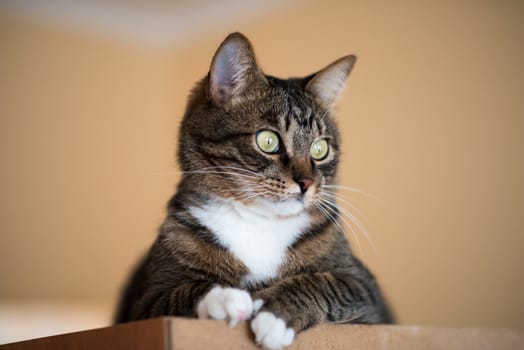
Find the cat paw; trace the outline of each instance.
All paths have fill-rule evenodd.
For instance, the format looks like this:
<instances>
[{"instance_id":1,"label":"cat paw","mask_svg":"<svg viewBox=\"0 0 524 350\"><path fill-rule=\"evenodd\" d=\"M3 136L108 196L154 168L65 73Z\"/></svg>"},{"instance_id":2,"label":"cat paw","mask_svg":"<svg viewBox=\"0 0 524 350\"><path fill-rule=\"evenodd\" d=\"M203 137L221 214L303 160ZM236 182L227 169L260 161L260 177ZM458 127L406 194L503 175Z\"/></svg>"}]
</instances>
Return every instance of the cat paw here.
<instances>
[{"instance_id":1,"label":"cat paw","mask_svg":"<svg viewBox=\"0 0 524 350\"><path fill-rule=\"evenodd\" d=\"M270 312L262 311L251 321L251 328L255 335L256 341L259 345L261 345L266 349L275 350L280 349L291 344L293 341L295 335L295 331L291 328L287 328L285 321L282 319L278 318Z\"/></svg>"},{"instance_id":2,"label":"cat paw","mask_svg":"<svg viewBox=\"0 0 524 350\"><path fill-rule=\"evenodd\" d=\"M197 309L198 318L211 318L221 320L227 319L231 327L235 326L240 322L251 318L254 311L255 306L251 297L249 293L244 290L233 288L225 288L218 286L212 288L198 304Z\"/></svg>"}]
</instances>

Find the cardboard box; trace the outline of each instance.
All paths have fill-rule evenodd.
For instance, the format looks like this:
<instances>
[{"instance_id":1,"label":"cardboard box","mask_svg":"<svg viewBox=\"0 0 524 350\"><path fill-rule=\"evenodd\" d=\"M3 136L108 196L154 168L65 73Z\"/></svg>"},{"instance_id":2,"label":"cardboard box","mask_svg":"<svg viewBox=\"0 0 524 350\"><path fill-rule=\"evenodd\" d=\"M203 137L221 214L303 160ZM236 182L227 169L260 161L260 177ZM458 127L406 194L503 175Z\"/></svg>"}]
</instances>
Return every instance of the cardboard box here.
<instances>
[{"instance_id":1,"label":"cardboard box","mask_svg":"<svg viewBox=\"0 0 524 350\"><path fill-rule=\"evenodd\" d=\"M227 322L166 317L92 330L49 337L0 346L0 350L45 350L54 349L67 350L71 349L94 350L174 350L241 349L251 350L261 349L255 344L247 323L241 324L234 328L228 328ZM286 349L350 349L383 350L387 349L470 350L509 350L524 349L524 333L517 330L465 328L452 328L390 325L378 326L350 325L321 325L300 334L293 344Z\"/></svg>"}]
</instances>

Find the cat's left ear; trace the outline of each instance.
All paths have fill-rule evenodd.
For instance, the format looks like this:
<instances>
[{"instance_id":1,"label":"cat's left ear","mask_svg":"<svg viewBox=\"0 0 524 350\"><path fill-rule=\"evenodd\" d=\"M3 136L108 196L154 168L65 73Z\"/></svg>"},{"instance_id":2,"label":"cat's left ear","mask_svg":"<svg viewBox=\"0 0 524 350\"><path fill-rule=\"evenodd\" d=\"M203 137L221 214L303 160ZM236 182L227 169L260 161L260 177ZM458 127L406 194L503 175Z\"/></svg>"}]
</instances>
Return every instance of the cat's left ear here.
<instances>
[{"instance_id":1,"label":"cat's left ear","mask_svg":"<svg viewBox=\"0 0 524 350\"><path fill-rule=\"evenodd\" d=\"M312 75L306 85L305 90L312 94L318 103L325 108L330 110L334 108L338 99L343 91L346 84L346 81L356 61L356 56L352 55L348 55L337 60L318 72Z\"/></svg>"}]
</instances>

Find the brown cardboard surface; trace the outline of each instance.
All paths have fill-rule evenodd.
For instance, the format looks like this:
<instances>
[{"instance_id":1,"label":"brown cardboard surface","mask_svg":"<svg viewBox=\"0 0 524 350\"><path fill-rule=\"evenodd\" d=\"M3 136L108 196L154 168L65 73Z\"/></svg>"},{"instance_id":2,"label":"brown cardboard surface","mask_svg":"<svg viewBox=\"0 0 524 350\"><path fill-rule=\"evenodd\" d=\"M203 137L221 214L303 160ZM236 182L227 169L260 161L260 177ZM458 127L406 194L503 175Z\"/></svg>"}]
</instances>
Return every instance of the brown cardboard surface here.
<instances>
[{"instance_id":1,"label":"brown cardboard surface","mask_svg":"<svg viewBox=\"0 0 524 350\"><path fill-rule=\"evenodd\" d=\"M458 328L386 325L376 326L352 325L321 325L299 334L295 341L288 349L292 350L321 349L364 349L368 350L407 349L452 350L450 349L473 350L493 349L502 350L524 349L524 333L516 330L500 329ZM224 322L171 318L169 321L171 350L191 349L200 350L213 348L218 349L259 349L255 344L247 323L238 326L232 329Z\"/></svg>"},{"instance_id":2,"label":"brown cardboard surface","mask_svg":"<svg viewBox=\"0 0 524 350\"><path fill-rule=\"evenodd\" d=\"M71 349L96 350L112 349L141 350L157 350L251 349L260 349L254 342L248 323L243 323L232 329L226 323L221 321L188 319L171 317L166 317L74 333L32 340L0 346L0 350L37 350L58 349L67 350ZM352 325L321 325L300 334L288 349L293 350L304 349L350 349L383 350L387 349L472 350L494 349L501 350L511 350L524 349L524 333L518 330L498 329L427 327L417 326L374 326Z\"/></svg>"},{"instance_id":3,"label":"brown cardboard surface","mask_svg":"<svg viewBox=\"0 0 524 350\"><path fill-rule=\"evenodd\" d=\"M122 349L131 350L160 350L169 349L167 342L169 338L166 327L167 319L162 318L152 319L153 320L142 321L108 327L53 336L3 345L0 345L0 350L49 350L53 349L66 350L80 349L85 350L107 350L111 349L116 350Z\"/></svg>"},{"instance_id":4,"label":"brown cardboard surface","mask_svg":"<svg viewBox=\"0 0 524 350\"><path fill-rule=\"evenodd\" d=\"M76 349L91 350L119 349L148 350L167 350L242 349L251 350L259 349L254 342L247 323L243 323L232 329L226 323L221 321L174 318L159 318L150 320L27 341L0 346L0 350L36 350L59 349L63 350ZM481 350L485 349L508 350L524 349L524 333L518 330L500 329L458 328L407 326L321 325L300 334L288 350L305 349L358 349L375 350L395 349L462 350Z\"/></svg>"}]
</instances>

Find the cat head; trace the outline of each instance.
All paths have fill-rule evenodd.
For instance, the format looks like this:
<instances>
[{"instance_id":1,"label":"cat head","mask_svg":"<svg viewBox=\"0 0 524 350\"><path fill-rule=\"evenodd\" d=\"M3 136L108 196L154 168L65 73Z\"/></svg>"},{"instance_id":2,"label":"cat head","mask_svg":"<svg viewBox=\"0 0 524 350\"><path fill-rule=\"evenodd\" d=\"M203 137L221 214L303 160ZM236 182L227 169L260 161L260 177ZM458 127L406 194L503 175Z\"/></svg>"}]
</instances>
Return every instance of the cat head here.
<instances>
[{"instance_id":1,"label":"cat head","mask_svg":"<svg viewBox=\"0 0 524 350\"><path fill-rule=\"evenodd\" d=\"M333 116L333 110L356 59L353 55L341 58L318 72L305 77L284 80L264 74L257 64L254 52L248 39L240 33L233 33L224 40L214 55L208 75L196 87L191 94L181 128L178 153L186 187L204 194L233 200L248 206L255 205L283 217L296 215L319 207L323 193L327 191L323 187L333 182L336 175L339 158L339 136Z\"/></svg>"}]
</instances>

